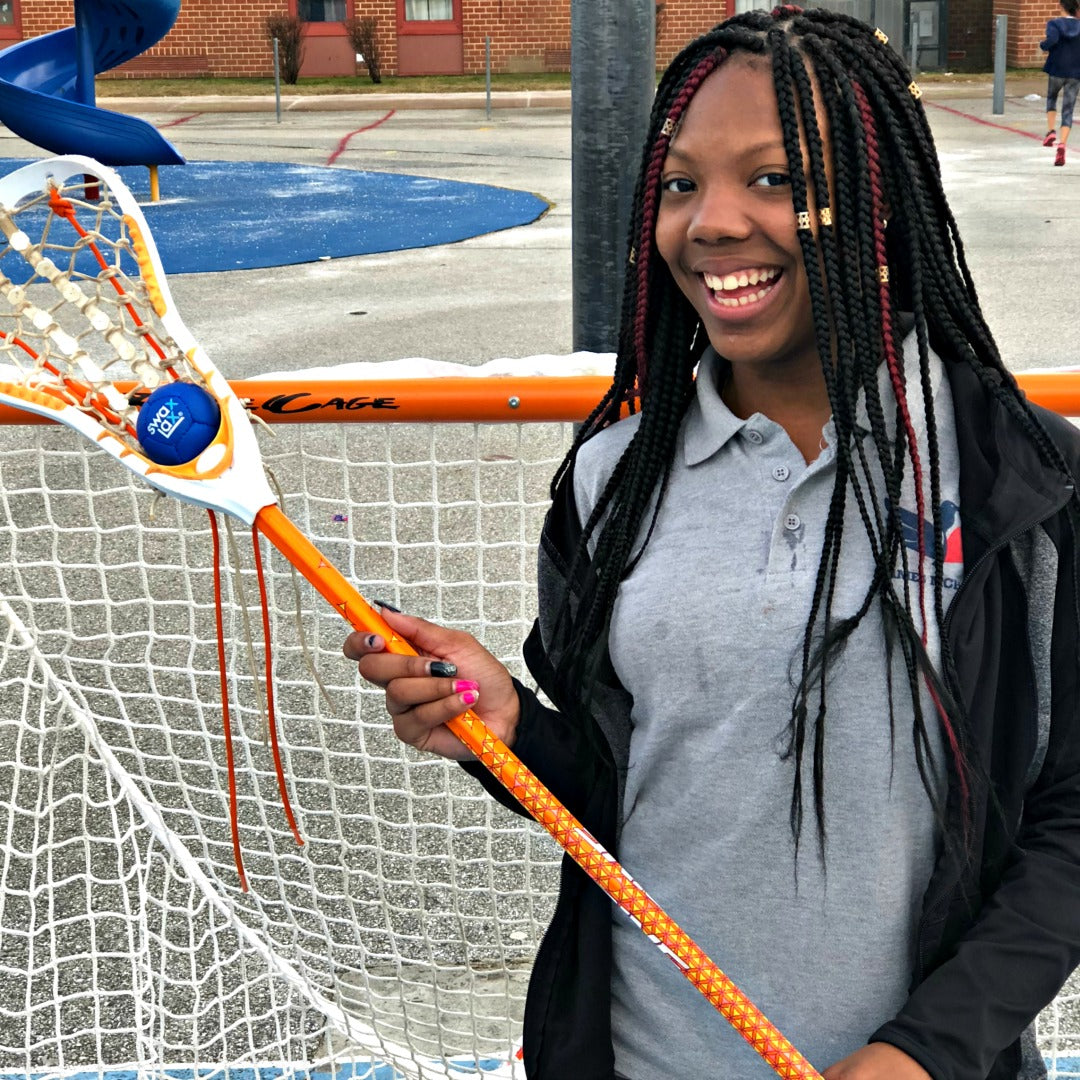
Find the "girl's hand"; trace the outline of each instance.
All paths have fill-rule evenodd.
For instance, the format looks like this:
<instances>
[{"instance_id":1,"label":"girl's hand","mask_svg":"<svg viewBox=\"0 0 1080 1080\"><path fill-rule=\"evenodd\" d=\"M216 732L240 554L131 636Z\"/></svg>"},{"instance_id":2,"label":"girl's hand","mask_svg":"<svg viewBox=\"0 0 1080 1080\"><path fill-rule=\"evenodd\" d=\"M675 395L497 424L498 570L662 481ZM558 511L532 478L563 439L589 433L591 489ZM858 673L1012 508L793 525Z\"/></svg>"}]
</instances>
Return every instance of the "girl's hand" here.
<instances>
[{"instance_id":1,"label":"girl's hand","mask_svg":"<svg viewBox=\"0 0 1080 1080\"><path fill-rule=\"evenodd\" d=\"M471 708L496 736L512 746L519 715L519 701L508 670L471 635L384 608L380 612L396 632L423 655L407 656L388 652L382 636L353 632L346 640L342 649L347 658L357 661L361 677L386 690L386 707L398 738L411 747L455 760L469 760L473 755L444 724ZM433 660L456 667L454 675L439 675L439 666L432 672Z\"/></svg>"},{"instance_id":2,"label":"girl's hand","mask_svg":"<svg viewBox=\"0 0 1080 1080\"><path fill-rule=\"evenodd\" d=\"M867 1045L825 1070L822 1075L824 1080L932 1080L929 1073L902 1051L888 1043L876 1042Z\"/></svg>"}]
</instances>

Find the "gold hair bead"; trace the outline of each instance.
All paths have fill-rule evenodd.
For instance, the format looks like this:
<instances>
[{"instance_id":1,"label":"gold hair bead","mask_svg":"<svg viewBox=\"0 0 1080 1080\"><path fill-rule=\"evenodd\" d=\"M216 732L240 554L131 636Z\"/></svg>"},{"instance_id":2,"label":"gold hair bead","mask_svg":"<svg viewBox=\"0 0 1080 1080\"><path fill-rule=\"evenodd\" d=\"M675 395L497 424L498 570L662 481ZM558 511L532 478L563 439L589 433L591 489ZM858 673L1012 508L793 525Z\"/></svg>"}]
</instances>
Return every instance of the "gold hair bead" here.
<instances>
[{"instance_id":1,"label":"gold hair bead","mask_svg":"<svg viewBox=\"0 0 1080 1080\"><path fill-rule=\"evenodd\" d=\"M877 268L877 273L878 281L884 284L889 282L889 269L888 265L882 265Z\"/></svg>"},{"instance_id":2,"label":"gold hair bead","mask_svg":"<svg viewBox=\"0 0 1080 1080\"><path fill-rule=\"evenodd\" d=\"M889 40L888 36L879 28L875 28L874 37L883 45L887 45Z\"/></svg>"},{"instance_id":3,"label":"gold hair bead","mask_svg":"<svg viewBox=\"0 0 1080 1080\"><path fill-rule=\"evenodd\" d=\"M819 221L822 226L832 226L832 219L831 210L828 206L819 210Z\"/></svg>"},{"instance_id":4,"label":"gold hair bead","mask_svg":"<svg viewBox=\"0 0 1080 1080\"><path fill-rule=\"evenodd\" d=\"M630 251L628 260L630 265L636 265L636 249L632 247Z\"/></svg>"},{"instance_id":5,"label":"gold hair bead","mask_svg":"<svg viewBox=\"0 0 1080 1080\"><path fill-rule=\"evenodd\" d=\"M676 126L674 118L668 117L663 124L661 131L662 136L670 137L675 130Z\"/></svg>"},{"instance_id":6,"label":"gold hair bead","mask_svg":"<svg viewBox=\"0 0 1080 1080\"><path fill-rule=\"evenodd\" d=\"M800 230L806 230L811 229L811 219L809 211L802 211L797 213L797 228Z\"/></svg>"},{"instance_id":7,"label":"gold hair bead","mask_svg":"<svg viewBox=\"0 0 1080 1080\"><path fill-rule=\"evenodd\" d=\"M907 88L909 92L915 100L919 100L922 96L922 91L916 82L912 81Z\"/></svg>"}]
</instances>

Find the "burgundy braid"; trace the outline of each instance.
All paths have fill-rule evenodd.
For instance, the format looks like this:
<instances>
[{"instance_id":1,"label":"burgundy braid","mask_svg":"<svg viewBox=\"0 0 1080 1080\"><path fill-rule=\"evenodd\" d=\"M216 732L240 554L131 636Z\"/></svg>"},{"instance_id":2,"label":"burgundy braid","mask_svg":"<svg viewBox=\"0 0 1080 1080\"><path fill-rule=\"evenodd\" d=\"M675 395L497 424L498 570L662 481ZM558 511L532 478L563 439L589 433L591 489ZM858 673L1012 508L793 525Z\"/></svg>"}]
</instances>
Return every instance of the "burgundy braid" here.
<instances>
[{"instance_id":1,"label":"burgundy braid","mask_svg":"<svg viewBox=\"0 0 1080 1080\"><path fill-rule=\"evenodd\" d=\"M637 379L640 393L644 395L648 363L646 316L648 308L649 273L658 207L659 180L671 139L684 112L703 81L719 66L728 54L726 49L718 49L705 56L692 71L674 101L653 147L646 170L643 199L641 232L638 240L636 261L637 285L633 327L634 350L637 362Z\"/></svg>"},{"instance_id":2,"label":"burgundy braid","mask_svg":"<svg viewBox=\"0 0 1080 1080\"><path fill-rule=\"evenodd\" d=\"M862 119L868 158L868 170L873 209L873 240L876 259L884 352L888 370L901 415L913 468L916 497L918 555L920 568L925 564L925 541L922 523L925 518L922 465L906 395L906 389L894 337L889 283L882 269L888 268L884 226L884 194L876 127L872 111L864 90L858 82L852 81L852 88ZM922 620L922 641L925 647L927 636L924 590L919 590L919 607Z\"/></svg>"},{"instance_id":3,"label":"burgundy braid","mask_svg":"<svg viewBox=\"0 0 1080 1080\"><path fill-rule=\"evenodd\" d=\"M878 273L883 343L886 361L910 450L916 494L917 535L920 575L925 572L925 538L922 524L925 517L921 459L909 410L894 337L889 283L886 275ZM863 123L868 159L868 169L873 209L873 239L878 268L888 268L884 226L884 194L875 120L863 87L853 80L851 85ZM927 679L926 684L948 741L962 793L962 806L969 807L969 789L966 765L955 730L931 681ZM925 588L918 589L919 610L922 622L921 640L925 648L928 628L925 601ZM968 824L965 814L965 832Z\"/></svg>"}]
</instances>

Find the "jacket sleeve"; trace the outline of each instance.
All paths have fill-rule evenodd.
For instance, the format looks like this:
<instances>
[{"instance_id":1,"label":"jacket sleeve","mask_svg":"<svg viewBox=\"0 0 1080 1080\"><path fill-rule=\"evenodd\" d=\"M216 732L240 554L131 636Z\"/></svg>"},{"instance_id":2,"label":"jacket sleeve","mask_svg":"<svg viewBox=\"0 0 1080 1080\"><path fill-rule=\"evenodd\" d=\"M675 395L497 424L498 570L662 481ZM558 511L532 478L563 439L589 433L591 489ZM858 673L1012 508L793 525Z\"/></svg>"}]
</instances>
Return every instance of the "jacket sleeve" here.
<instances>
[{"instance_id":1,"label":"jacket sleeve","mask_svg":"<svg viewBox=\"0 0 1080 1080\"><path fill-rule=\"evenodd\" d=\"M985 1080L996 1058L1053 998L1080 959L1080 812L1077 802L1078 775L1055 771L1033 802L1018 840L1022 850L969 932L958 944L952 956L917 987L899 1015L876 1032L871 1040L893 1043L920 1063L935 1080Z\"/></svg>"},{"instance_id":2,"label":"jacket sleeve","mask_svg":"<svg viewBox=\"0 0 1080 1080\"><path fill-rule=\"evenodd\" d=\"M877 1031L871 1040L893 1043L915 1059L937 1080L985 1080L998 1057L1051 1000L1080 961L1080 710L1077 680L1077 640L1070 544L1062 558L1053 610L1051 719L1046 754L1038 776L1016 806L1012 820L1019 818L1008 858L996 883L976 884L965 902L980 912L943 961L914 991L899 1015Z\"/></svg>"},{"instance_id":3,"label":"jacket sleeve","mask_svg":"<svg viewBox=\"0 0 1080 1080\"><path fill-rule=\"evenodd\" d=\"M1040 49L1047 52L1057 44L1060 36L1057 28L1052 20L1047 23L1046 32L1046 38L1040 42Z\"/></svg>"}]
</instances>

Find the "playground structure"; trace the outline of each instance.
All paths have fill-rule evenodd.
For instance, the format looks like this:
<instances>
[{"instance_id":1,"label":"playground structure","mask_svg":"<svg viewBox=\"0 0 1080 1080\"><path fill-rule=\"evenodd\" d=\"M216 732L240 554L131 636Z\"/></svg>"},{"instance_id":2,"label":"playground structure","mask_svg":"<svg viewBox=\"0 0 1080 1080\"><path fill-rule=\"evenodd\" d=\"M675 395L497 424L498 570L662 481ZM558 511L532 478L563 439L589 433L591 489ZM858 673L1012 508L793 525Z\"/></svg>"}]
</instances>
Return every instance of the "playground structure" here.
<instances>
[{"instance_id":1,"label":"playground structure","mask_svg":"<svg viewBox=\"0 0 1080 1080\"><path fill-rule=\"evenodd\" d=\"M150 48L169 32L179 12L181 0L74 0L74 26L12 45L0 52L0 119L14 134L54 154L83 153L111 166L138 165L150 167L152 198L158 199L157 166L184 163L185 159L152 125L140 119L96 107L94 76L120 65Z\"/></svg>"}]
</instances>

